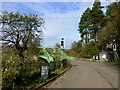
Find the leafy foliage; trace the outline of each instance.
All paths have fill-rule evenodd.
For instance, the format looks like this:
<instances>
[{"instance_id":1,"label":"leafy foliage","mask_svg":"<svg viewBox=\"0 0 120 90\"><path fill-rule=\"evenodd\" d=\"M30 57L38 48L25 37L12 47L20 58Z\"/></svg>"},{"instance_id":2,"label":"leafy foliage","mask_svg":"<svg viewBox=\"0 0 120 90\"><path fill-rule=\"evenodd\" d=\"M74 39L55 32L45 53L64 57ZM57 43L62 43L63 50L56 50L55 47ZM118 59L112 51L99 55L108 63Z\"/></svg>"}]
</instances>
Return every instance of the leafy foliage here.
<instances>
[{"instance_id":1,"label":"leafy foliage","mask_svg":"<svg viewBox=\"0 0 120 90\"><path fill-rule=\"evenodd\" d=\"M100 1L95 2L97 1L95 1L92 8L90 18L91 16L91 32L90 30L92 39L96 39L94 40L97 41L97 35L100 31L104 24L103 23L104 15L102 10L100 9L102 8L101 3Z\"/></svg>"},{"instance_id":2,"label":"leafy foliage","mask_svg":"<svg viewBox=\"0 0 120 90\"><path fill-rule=\"evenodd\" d=\"M71 48L72 49L68 52L70 52L69 55L75 57L79 57L80 55L79 54L81 51L82 44L81 41L76 42L75 40L71 45L72 45Z\"/></svg>"},{"instance_id":3,"label":"leafy foliage","mask_svg":"<svg viewBox=\"0 0 120 90\"><path fill-rule=\"evenodd\" d=\"M89 35L90 35L89 29L90 31L90 15L89 17L90 13L90 9L88 8L87 8L81 17L81 19L79 25L79 29L78 29L81 34L82 41L85 40L86 45L89 41L90 39Z\"/></svg>"},{"instance_id":4,"label":"leafy foliage","mask_svg":"<svg viewBox=\"0 0 120 90\"><path fill-rule=\"evenodd\" d=\"M81 17L78 28L81 38L82 48L81 45L77 46L76 47L76 42L72 43L72 47L70 51L69 51L72 56L86 57L91 58L93 56L97 56L100 50L104 49L104 50L108 49L107 45L112 44L110 45L115 45L117 46L117 50L119 57L120 55L120 2L116 2L112 3L111 4L107 6L107 9L105 14L103 13L102 8L105 8L101 6L101 4L100 0L95 0L95 1L91 10L88 7L85 11ZM80 49L77 48L79 47Z\"/></svg>"},{"instance_id":5,"label":"leafy foliage","mask_svg":"<svg viewBox=\"0 0 120 90\"><path fill-rule=\"evenodd\" d=\"M81 57L86 58L92 58L93 56L97 56L99 52L99 49L94 41L90 42L88 45L82 46L82 45L81 41L77 41L79 42L74 42L74 47L71 48L71 50L69 50L69 55L81 58Z\"/></svg>"},{"instance_id":6,"label":"leafy foliage","mask_svg":"<svg viewBox=\"0 0 120 90\"><path fill-rule=\"evenodd\" d=\"M44 20L42 18L38 17L38 15L31 14L27 15L21 14L18 12L16 13L3 11L2 16L1 22L0 23L2 26L2 37L3 45L8 44L6 45L11 44L15 46L17 51L19 51L16 53L18 53L20 57L24 57L22 53L26 50L29 45L31 44L38 47L39 46L42 39L42 30L41 26L42 27L44 23Z\"/></svg>"},{"instance_id":7,"label":"leafy foliage","mask_svg":"<svg viewBox=\"0 0 120 90\"><path fill-rule=\"evenodd\" d=\"M40 49L36 48L31 49L33 48L31 48L27 50L24 54L25 58L26 57L23 64L24 67L21 67L21 60L18 55L14 53L14 48L9 46L10 47L5 47L1 50L3 51L2 56L2 88L5 89L17 89L17 87L19 87L21 85L25 85L27 83L26 80L32 78L32 77L35 73L39 73L40 72L39 68L41 66L37 64L39 64L34 57L38 53Z\"/></svg>"},{"instance_id":8,"label":"leafy foliage","mask_svg":"<svg viewBox=\"0 0 120 90\"><path fill-rule=\"evenodd\" d=\"M107 20L105 28L103 28L101 32L99 34L98 39L100 46L102 49L106 49L106 45L110 43L118 45L117 46L117 51L119 55L120 56L119 52L120 54L120 2L118 2L110 4L107 8L106 15L106 22Z\"/></svg>"},{"instance_id":9,"label":"leafy foliage","mask_svg":"<svg viewBox=\"0 0 120 90\"><path fill-rule=\"evenodd\" d=\"M100 31L101 29L104 25L104 15L102 10L100 9L104 7L101 6L101 4L99 0L96 1L96 0L95 1L91 10L88 8L87 8L81 17L78 29L80 33L81 37L81 40L86 42L84 43L87 45L88 44L90 40L94 40L97 41L97 35Z\"/></svg>"}]
</instances>

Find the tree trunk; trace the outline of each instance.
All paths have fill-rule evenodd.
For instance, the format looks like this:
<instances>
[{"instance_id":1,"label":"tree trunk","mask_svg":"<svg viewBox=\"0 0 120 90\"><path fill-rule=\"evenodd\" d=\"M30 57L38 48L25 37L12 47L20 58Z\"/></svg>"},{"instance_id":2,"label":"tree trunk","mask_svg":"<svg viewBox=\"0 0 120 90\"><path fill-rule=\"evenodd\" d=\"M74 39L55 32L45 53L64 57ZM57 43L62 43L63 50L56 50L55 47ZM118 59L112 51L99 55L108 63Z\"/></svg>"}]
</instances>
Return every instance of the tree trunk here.
<instances>
[{"instance_id":1,"label":"tree trunk","mask_svg":"<svg viewBox=\"0 0 120 90\"><path fill-rule=\"evenodd\" d=\"M26 45L20 46L19 44L15 44L16 50L17 48L17 54L19 55L21 62L20 60L21 64L21 69L23 66L24 61L24 57L23 53L27 48L27 46Z\"/></svg>"},{"instance_id":2,"label":"tree trunk","mask_svg":"<svg viewBox=\"0 0 120 90\"><path fill-rule=\"evenodd\" d=\"M85 42L87 46L88 43L88 34L86 34L86 37Z\"/></svg>"}]
</instances>

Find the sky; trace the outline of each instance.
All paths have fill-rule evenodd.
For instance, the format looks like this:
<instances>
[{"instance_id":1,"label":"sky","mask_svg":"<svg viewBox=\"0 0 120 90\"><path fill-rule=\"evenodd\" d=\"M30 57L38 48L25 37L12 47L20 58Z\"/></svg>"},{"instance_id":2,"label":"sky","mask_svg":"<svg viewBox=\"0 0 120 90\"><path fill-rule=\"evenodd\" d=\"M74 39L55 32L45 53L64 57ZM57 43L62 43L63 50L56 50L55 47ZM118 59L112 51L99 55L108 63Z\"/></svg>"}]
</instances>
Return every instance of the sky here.
<instances>
[{"instance_id":1,"label":"sky","mask_svg":"<svg viewBox=\"0 0 120 90\"><path fill-rule=\"evenodd\" d=\"M93 4L93 2L46 2L14 2L9 2L5 1L7 2L2 2L2 10L5 10L11 12L16 12L18 11L23 14L27 14L31 13L36 14L43 18L45 22L45 29L42 31L44 32L43 39L43 46L45 47L49 46L53 46L57 43L59 43L62 37L65 38L65 48L68 49L71 47L71 43L74 41L76 41L80 40L80 35L78 31L78 26L80 19L80 18L83 13L88 7L91 8ZM102 2L102 5L105 6L109 4L108 2ZM105 12L105 9L102 10ZM0 4L1 6L1 2Z\"/></svg>"}]
</instances>

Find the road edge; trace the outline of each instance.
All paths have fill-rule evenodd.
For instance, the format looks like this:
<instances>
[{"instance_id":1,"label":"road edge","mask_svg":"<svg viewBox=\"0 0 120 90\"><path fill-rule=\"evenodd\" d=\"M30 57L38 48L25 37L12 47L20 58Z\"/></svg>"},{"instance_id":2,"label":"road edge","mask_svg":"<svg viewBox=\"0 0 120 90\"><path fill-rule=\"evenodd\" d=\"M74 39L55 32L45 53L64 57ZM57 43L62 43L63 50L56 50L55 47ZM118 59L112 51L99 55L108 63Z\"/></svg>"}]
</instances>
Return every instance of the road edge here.
<instances>
[{"instance_id":1,"label":"road edge","mask_svg":"<svg viewBox=\"0 0 120 90\"><path fill-rule=\"evenodd\" d=\"M74 66L70 66L67 68L61 73L52 78L45 82L39 85L38 83L38 86L31 88L30 89L36 90L46 88L46 86L54 81L62 75L72 68Z\"/></svg>"}]
</instances>

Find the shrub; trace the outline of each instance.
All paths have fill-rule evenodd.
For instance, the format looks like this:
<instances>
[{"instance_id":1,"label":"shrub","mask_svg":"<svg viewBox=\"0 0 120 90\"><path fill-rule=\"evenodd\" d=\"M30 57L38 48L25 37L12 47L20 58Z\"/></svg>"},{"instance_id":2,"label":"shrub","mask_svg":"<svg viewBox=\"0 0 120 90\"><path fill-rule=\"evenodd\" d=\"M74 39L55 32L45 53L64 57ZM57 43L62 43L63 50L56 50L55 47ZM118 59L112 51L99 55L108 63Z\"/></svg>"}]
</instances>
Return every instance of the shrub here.
<instances>
[{"instance_id":1,"label":"shrub","mask_svg":"<svg viewBox=\"0 0 120 90\"><path fill-rule=\"evenodd\" d=\"M14 48L7 47L3 48L2 59L2 88L5 89L15 89L19 87L21 87L21 85L25 84L27 79L30 80L28 79L36 73L40 73L40 67L38 61L37 63L37 59L34 59L34 56L38 53L39 49L31 48L25 51L24 54L25 57L24 60L20 59L20 57L14 53Z\"/></svg>"}]
</instances>

